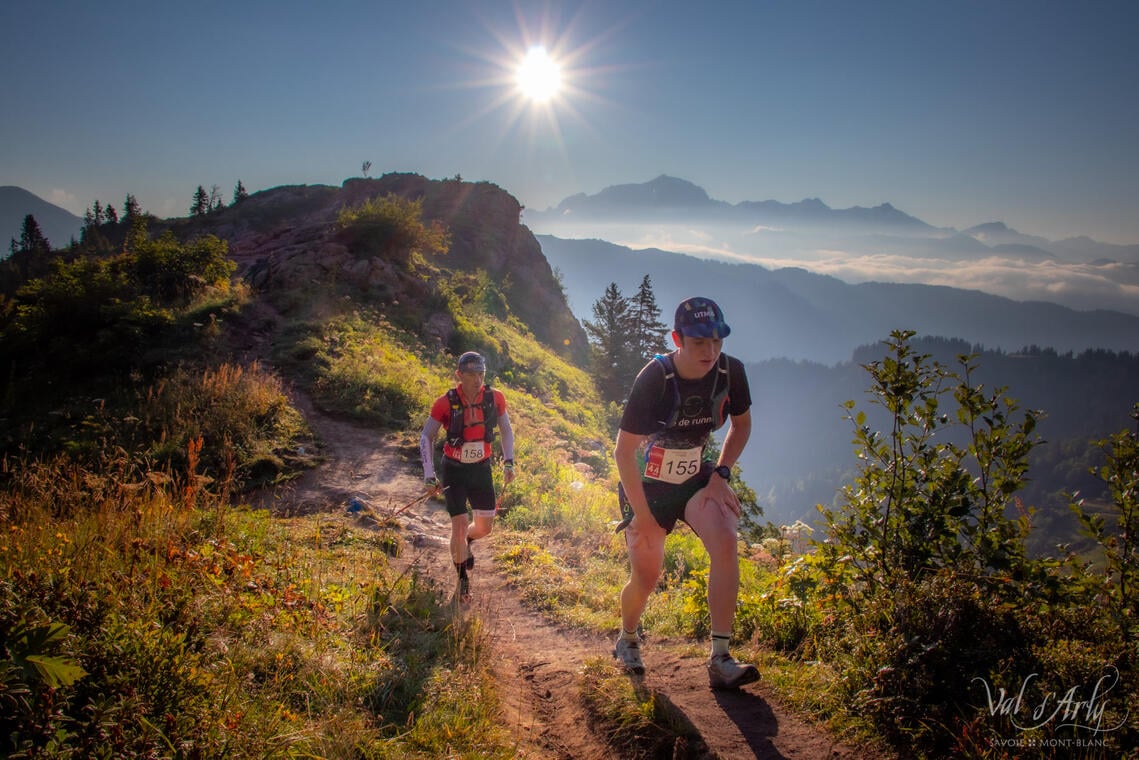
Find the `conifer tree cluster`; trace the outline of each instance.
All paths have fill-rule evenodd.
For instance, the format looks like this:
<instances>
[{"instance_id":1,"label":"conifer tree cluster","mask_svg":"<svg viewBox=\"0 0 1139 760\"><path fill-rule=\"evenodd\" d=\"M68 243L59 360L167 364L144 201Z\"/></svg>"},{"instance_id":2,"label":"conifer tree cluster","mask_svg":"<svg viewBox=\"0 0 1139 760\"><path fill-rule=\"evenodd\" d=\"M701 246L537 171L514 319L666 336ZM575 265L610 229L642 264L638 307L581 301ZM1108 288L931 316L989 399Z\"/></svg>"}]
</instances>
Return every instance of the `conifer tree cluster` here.
<instances>
[{"instance_id":1,"label":"conifer tree cluster","mask_svg":"<svg viewBox=\"0 0 1139 760\"><path fill-rule=\"evenodd\" d=\"M213 184L208 192L202 185L198 185L193 195L190 210L190 216L204 216L213 212L219 211L225 207L220 186ZM249 194L240 178L236 183L233 193L232 201L230 205L234 205L247 198Z\"/></svg>"},{"instance_id":2,"label":"conifer tree cluster","mask_svg":"<svg viewBox=\"0 0 1139 760\"><path fill-rule=\"evenodd\" d=\"M623 402L638 372L655 354L667 352L668 348L665 338L669 327L660 320L660 310L656 302L650 276L646 273L633 297L625 297L616 283L610 283L602 297L595 302L592 308L593 320L585 320L584 325L591 344L594 376L598 389L605 401L618 403Z\"/></svg>"},{"instance_id":3,"label":"conifer tree cluster","mask_svg":"<svg viewBox=\"0 0 1139 760\"><path fill-rule=\"evenodd\" d=\"M10 251L13 256L20 254L48 254L51 249L50 243L44 235L33 214L27 214L21 226L21 233L18 242L14 237L10 242Z\"/></svg>"}]
</instances>

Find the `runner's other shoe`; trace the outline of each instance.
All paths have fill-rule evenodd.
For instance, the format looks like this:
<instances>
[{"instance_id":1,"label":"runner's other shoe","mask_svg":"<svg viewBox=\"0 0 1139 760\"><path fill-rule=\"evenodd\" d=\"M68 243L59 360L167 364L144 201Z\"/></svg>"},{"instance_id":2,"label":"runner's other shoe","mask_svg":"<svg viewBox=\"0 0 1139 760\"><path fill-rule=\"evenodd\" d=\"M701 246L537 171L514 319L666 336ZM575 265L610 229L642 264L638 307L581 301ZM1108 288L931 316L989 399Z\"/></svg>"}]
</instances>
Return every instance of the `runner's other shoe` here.
<instances>
[{"instance_id":1,"label":"runner's other shoe","mask_svg":"<svg viewBox=\"0 0 1139 760\"><path fill-rule=\"evenodd\" d=\"M707 663L711 689L735 689L745 684L751 683L759 680L760 676L758 669L753 665L738 662L728 654L713 656Z\"/></svg>"},{"instance_id":2,"label":"runner's other shoe","mask_svg":"<svg viewBox=\"0 0 1139 760\"><path fill-rule=\"evenodd\" d=\"M474 556L471 550L472 541L468 537L467 542L467 557L465 561L465 566L467 570L471 570L474 568L475 562Z\"/></svg>"},{"instance_id":3,"label":"runner's other shoe","mask_svg":"<svg viewBox=\"0 0 1139 760\"><path fill-rule=\"evenodd\" d=\"M616 643L613 655L620 663L628 673L640 675L644 673L644 666L639 649L639 642L636 640L629 640L623 637L619 637Z\"/></svg>"}]
</instances>

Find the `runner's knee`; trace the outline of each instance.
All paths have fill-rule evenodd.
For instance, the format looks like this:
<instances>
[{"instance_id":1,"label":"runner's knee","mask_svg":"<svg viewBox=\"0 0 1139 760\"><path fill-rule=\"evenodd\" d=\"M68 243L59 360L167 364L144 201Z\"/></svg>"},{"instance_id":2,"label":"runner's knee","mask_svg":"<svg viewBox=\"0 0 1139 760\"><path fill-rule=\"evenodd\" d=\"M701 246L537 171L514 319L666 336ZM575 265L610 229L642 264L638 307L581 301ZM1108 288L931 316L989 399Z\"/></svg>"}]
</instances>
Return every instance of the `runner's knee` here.
<instances>
[{"instance_id":1,"label":"runner's knee","mask_svg":"<svg viewBox=\"0 0 1139 760\"><path fill-rule=\"evenodd\" d=\"M637 542L641 545L630 543L630 549L629 553L631 570L633 575L637 580L651 585L655 583L663 568L664 555L663 546L657 547L645 542Z\"/></svg>"}]
</instances>

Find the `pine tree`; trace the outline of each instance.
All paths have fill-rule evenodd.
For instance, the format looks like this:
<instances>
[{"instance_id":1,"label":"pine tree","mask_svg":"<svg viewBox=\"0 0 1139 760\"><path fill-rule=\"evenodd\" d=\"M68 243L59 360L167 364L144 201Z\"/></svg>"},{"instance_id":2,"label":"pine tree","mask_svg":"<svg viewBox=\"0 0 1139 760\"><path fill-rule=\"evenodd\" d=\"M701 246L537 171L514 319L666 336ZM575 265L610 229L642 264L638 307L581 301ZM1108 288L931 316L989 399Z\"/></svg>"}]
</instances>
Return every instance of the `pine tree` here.
<instances>
[{"instance_id":1,"label":"pine tree","mask_svg":"<svg viewBox=\"0 0 1139 760\"><path fill-rule=\"evenodd\" d=\"M235 205L240 202L246 199L249 195L241 180L239 179L235 187L233 194L233 199L231 205Z\"/></svg>"},{"instance_id":2,"label":"pine tree","mask_svg":"<svg viewBox=\"0 0 1139 760\"><path fill-rule=\"evenodd\" d=\"M604 400L615 402L623 402L634 376L629 376L631 324L630 303L621 293L616 283L610 283L601 299L594 303L592 309L594 321L584 320L584 326L591 343L595 383Z\"/></svg>"},{"instance_id":3,"label":"pine tree","mask_svg":"<svg viewBox=\"0 0 1139 760\"><path fill-rule=\"evenodd\" d=\"M216 183L211 188L209 196L208 209L209 212L220 210L224 207L224 205L220 188Z\"/></svg>"},{"instance_id":4,"label":"pine tree","mask_svg":"<svg viewBox=\"0 0 1139 760\"><path fill-rule=\"evenodd\" d=\"M133 195L128 193L124 203L124 213L123 217L124 221L132 220L141 214L141 210L137 200Z\"/></svg>"},{"instance_id":5,"label":"pine tree","mask_svg":"<svg viewBox=\"0 0 1139 760\"><path fill-rule=\"evenodd\" d=\"M199 185L195 191L190 209L191 216L204 216L210 209L210 198L203 186Z\"/></svg>"},{"instance_id":6,"label":"pine tree","mask_svg":"<svg viewBox=\"0 0 1139 760\"><path fill-rule=\"evenodd\" d=\"M51 250L50 243L43 234L33 214L26 215L22 224L18 249L13 239L12 253L20 252L32 254L48 254Z\"/></svg>"},{"instance_id":7,"label":"pine tree","mask_svg":"<svg viewBox=\"0 0 1139 760\"><path fill-rule=\"evenodd\" d=\"M665 337L668 332L668 325L660 320L660 310L655 299L650 276L645 274L636 294L630 300L630 312L632 327L630 338L629 372L633 377L653 355L666 353L669 349Z\"/></svg>"},{"instance_id":8,"label":"pine tree","mask_svg":"<svg viewBox=\"0 0 1139 760\"><path fill-rule=\"evenodd\" d=\"M124 241L123 250L129 253L135 253L141 250L141 246L145 244L149 239L148 224L146 217L139 213L136 213L125 219L129 221Z\"/></svg>"}]
</instances>

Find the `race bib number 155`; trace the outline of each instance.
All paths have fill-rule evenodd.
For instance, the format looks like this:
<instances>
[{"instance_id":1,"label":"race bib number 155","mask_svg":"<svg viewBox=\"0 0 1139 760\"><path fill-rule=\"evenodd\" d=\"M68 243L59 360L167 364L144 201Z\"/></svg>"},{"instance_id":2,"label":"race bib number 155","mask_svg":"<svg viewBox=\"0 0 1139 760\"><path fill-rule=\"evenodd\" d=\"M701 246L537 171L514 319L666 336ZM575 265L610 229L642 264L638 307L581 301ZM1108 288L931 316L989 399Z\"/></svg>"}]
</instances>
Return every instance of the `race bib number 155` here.
<instances>
[{"instance_id":1,"label":"race bib number 155","mask_svg":"<svg viewBox=\"0 0 1139 760\"><path fill-rule=\"evenodd\" d=\"M701 464L702 447L696 447L688 449L669 449L654 445L649 451L646 459L645 474L646 478L677 484L683 483L699 472Z\"/></svg>"}]
</instances>

